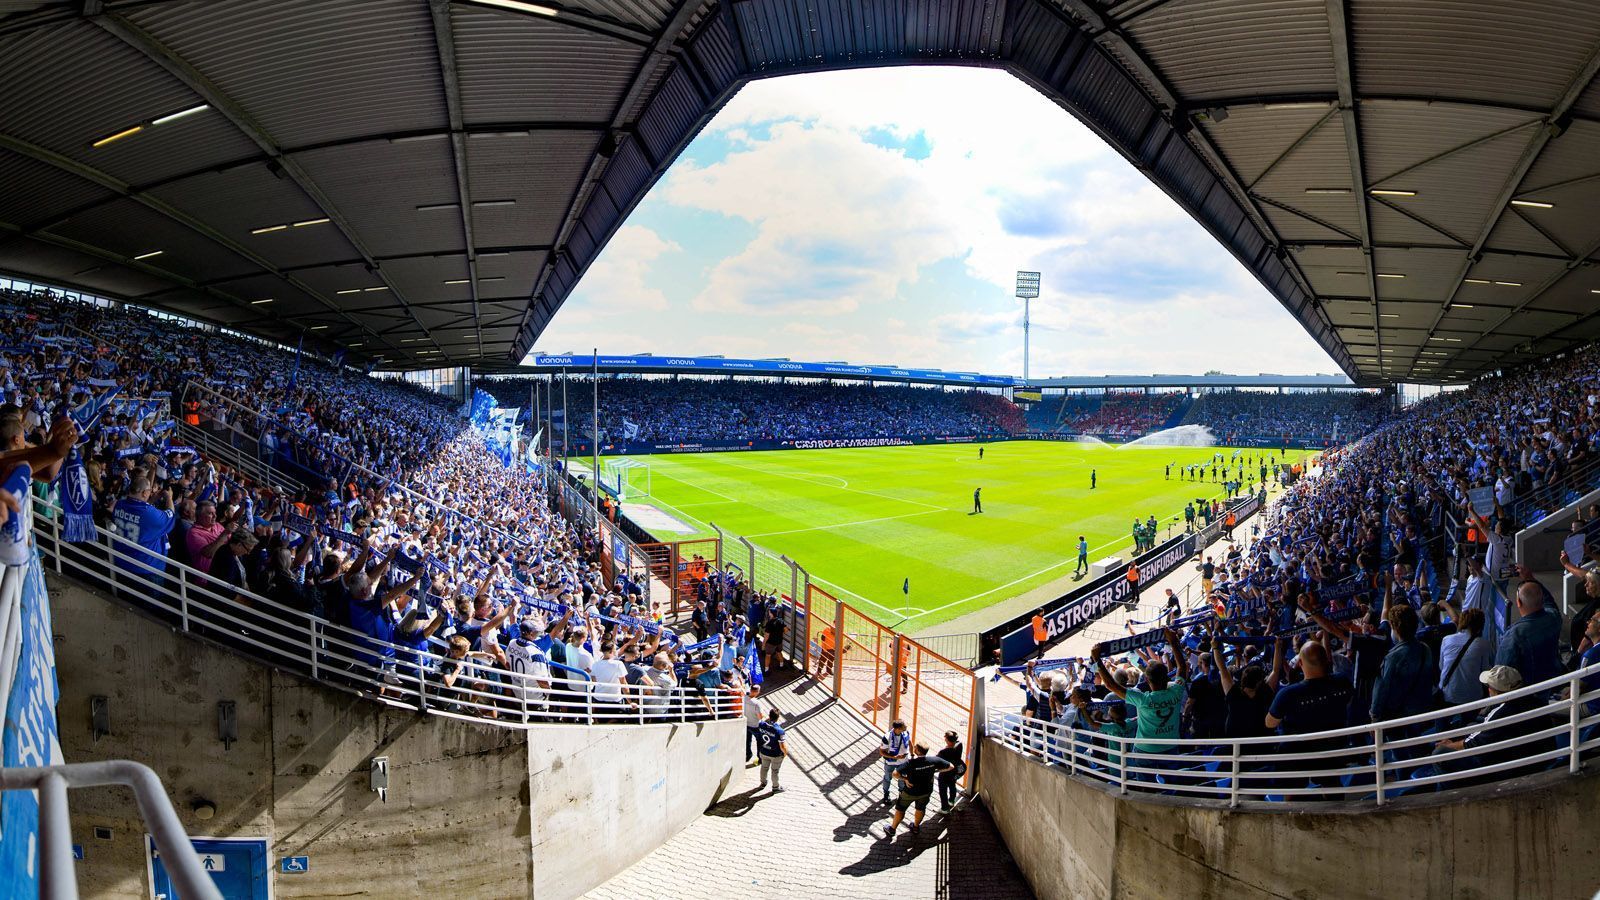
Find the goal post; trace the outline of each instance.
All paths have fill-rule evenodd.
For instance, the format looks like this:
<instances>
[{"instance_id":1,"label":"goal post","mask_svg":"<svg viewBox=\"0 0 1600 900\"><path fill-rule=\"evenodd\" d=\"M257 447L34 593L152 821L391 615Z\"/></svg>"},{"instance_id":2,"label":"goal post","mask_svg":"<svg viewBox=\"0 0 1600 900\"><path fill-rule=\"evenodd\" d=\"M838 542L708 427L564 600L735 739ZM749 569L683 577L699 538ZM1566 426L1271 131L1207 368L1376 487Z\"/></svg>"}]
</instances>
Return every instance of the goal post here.
<instances>
[{"instance_id":1,"label":"goal post","mask_svg":"<svg viewBox=\"0 0 1600 900\"><path fill-rule=\"evenodd\" d=\"M629 457L603 459L598 483L601 489L619 501L651 496L651 467L647 461Z\"/></svg>"}]
</instances>

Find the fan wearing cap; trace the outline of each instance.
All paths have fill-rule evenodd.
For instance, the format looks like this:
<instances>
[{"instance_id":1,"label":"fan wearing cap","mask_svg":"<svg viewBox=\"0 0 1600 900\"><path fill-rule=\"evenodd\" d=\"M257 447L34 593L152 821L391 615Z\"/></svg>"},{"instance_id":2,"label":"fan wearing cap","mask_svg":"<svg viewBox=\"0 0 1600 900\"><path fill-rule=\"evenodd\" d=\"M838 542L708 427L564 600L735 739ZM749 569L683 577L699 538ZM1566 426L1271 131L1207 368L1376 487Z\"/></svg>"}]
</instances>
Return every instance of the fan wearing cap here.
<instances>
[{"instance_id":1,"label":"fan wearing cap","mask_svg":"<svg viewBox=\"0 0 1600 900\"><path fill-rule=\"evenodd\" d=\"M1545 703L1539 694L1533 694L1502 701L1484 710L1479 729L1463 737L1438 741L1435 747L1435 755L1457 751L1477 751L1476 755L1440 761L1439 768L1447 772L1456 772L1503 763L1535 755L1554 748L1554 737L1509 747L1490 749L1483 748L1529 735L1550 727L1554 720L1549 716L1537 716L1503 725L1497 723L1542 707ZM1512 692L1523 686L1523 677L1517 669L1506 665L1497 665L1481 673L1479 678L1491 699ZM1508 777L1514 773L1503 773L1493 778ZM1542 762L1532 768L1542 768Z\"/></svg>"}]
</instances>

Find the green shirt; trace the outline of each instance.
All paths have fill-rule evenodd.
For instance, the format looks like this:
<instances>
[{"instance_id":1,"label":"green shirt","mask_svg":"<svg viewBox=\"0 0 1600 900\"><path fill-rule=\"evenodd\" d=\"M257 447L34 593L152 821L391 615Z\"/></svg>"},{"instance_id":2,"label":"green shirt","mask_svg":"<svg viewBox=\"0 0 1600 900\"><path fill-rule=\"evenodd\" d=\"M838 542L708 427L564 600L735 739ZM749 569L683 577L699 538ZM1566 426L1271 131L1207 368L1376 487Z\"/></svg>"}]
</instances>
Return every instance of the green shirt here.
<instances>
[{"instance_id":1,"label":"green shirt","mask_svg":"<svg viewBox=\"0 0 1600 900\"><path fill-rule=\"evenodd\" d=\"M1146 691L1130 687L1126 692L1126 702L1137 711L1135 735L1141 741L1133 746L1140 752L1166 753L1172 749L1171 745L1158 741L1176 739L1180 736L1180 719L1186 692L1186 687L1183 678L1173 678L1165 689L1157 691Z\"/></svg>"}]
</instances>

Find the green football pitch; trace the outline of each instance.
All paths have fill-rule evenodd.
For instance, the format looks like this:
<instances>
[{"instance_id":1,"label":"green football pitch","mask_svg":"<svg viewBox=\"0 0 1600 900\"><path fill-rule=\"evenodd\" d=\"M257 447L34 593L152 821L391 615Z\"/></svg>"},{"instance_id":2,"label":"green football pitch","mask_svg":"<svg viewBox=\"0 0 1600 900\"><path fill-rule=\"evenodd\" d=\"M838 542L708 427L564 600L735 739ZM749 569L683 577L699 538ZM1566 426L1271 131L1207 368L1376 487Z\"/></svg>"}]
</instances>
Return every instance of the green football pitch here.
<instances>
[{"instance_id":1,"label":"green football pitch","mask_svg":"<svg viewBox=\"0 0 1600 900\"><path fill-rule=\"evenodd\" d=\"M1073 574L1078 535L1088 538L1091 562L1131 546L1132 519L1156 515L1163 539L1188 500L1220 496L1221 484L1179 480L1177 466L1233 455L1225 448L1118 447L1094 444L1017 441L985 444L983 460L974 444L650 456L650 495L627 497L626 506L651 505L691 530L680 534L655 531L665 541L713 534L712 526L801 563L819 586L876 617L918 632ZM972 494L981 486L984 513L972 515ZM1090 470L1097 472L1097 488L1090 490ZM1167 463L1175 464L1172 479L1164 477ZM728 549L724 560L741 559ZM1289 461L1306 455L1290 450Z\"/></svg>"}]
</instances>

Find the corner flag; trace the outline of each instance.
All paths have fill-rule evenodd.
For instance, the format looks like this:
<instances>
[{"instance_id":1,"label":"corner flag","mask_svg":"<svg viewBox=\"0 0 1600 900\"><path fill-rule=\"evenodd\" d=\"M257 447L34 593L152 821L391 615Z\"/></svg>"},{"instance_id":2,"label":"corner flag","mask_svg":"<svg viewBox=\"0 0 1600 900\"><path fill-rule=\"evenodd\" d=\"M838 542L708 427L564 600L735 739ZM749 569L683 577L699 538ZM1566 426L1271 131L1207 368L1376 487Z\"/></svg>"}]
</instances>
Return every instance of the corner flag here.
<instances>
[{"instance_id":1,"label":"corner flag","mask_svg":"<svg viewBox=\"0 0 1600 900\"><path fill-rule=\"evenodd\" d=\"M904 594L909 594L909 577L906 577L904 581L902 589Z\"/></svg>"}]
</instances>

